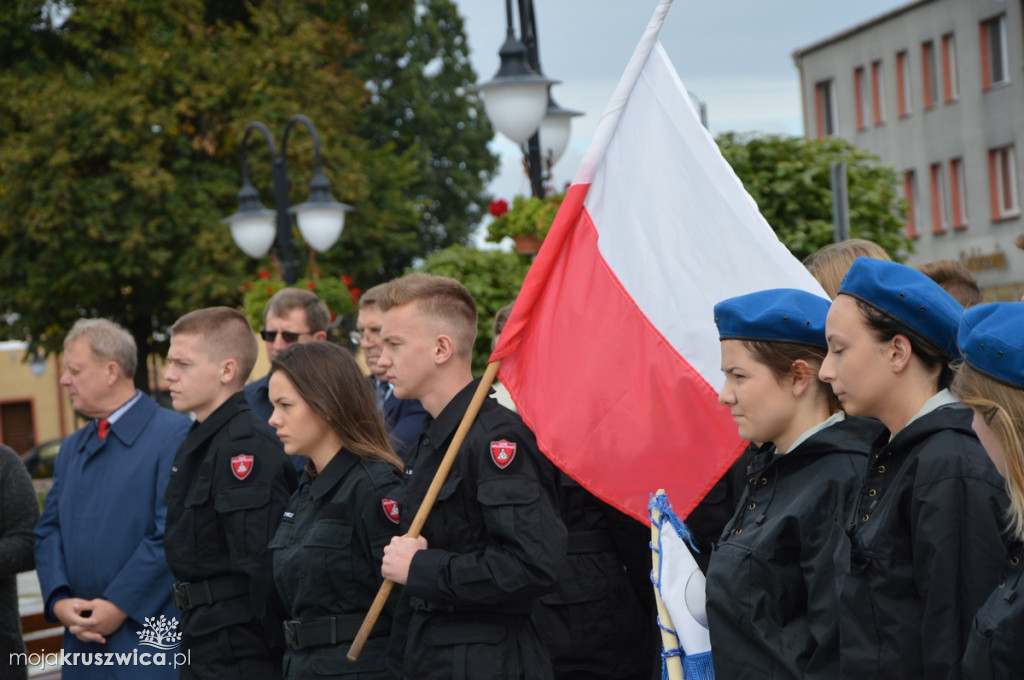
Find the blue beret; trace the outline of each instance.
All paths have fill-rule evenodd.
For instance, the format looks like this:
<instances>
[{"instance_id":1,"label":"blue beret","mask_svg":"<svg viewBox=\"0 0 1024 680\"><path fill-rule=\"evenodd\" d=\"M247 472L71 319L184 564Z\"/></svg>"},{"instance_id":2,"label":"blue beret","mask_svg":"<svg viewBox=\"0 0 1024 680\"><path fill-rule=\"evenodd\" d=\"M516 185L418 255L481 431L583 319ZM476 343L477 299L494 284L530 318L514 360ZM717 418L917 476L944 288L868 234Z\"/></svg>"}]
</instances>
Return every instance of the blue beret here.
<instances>
[{"instance_id":1,"label":"blue beret","mask_svg":"<svg viewBox=\"0 0 1024 680\"><path fill-rule=\"evenodd\" d=\"M959 340L960 348L966 362L979 371L1001 382L1024 389L1024 302L1003 302L975 306L965 311L959 326Z\"/></svg>"},{"instance_id":2,"label":"blue beret","mask_svg":"<svg viewBox=\"0 0 1024 680\"><path fill-rule=\"evenodd\" d=\"M863 257L855 259L843 279L838 294L847 294L863 301L890 315L910 329L932 342L951 359L958 355L956 339L959 322L964 310L962 306L939 285L926 275L915 269L895 262Z\"/></svg>"},{"instance_id":3,"label":"blue beret","mask_svg":"<svg viewBox=\"0 0 1024 680\"><path fill-rule=\"evenodd\" d=\"M714 310L715 319L721 340L731 339L809 344L825 347L825 321L831 302L827 299L799 289L770 289L727 299L715 305Z\"/></svg>"}]
</instances>

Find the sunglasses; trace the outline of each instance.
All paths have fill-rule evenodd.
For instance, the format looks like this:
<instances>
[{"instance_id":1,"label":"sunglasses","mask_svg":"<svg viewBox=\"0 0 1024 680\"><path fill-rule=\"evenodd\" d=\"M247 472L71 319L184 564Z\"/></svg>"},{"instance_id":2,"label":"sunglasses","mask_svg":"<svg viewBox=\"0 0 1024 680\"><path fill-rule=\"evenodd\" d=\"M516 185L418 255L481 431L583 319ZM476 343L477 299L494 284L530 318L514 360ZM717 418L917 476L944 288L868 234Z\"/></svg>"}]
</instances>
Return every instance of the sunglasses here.
<instances>
[{"instance_id":1,"label":"sunglasses","mask_svg":"<svg viewBox=\"0 0 1024 680\"><path fill-rule=\"evenodd\" d=\"M296 343L302 335L309 334L312 332L296 332L261 329L260 331L260 335L265 342L274 342L279 334L280 334L285 343L291 344Z\"/></svg>"}]
</instances>

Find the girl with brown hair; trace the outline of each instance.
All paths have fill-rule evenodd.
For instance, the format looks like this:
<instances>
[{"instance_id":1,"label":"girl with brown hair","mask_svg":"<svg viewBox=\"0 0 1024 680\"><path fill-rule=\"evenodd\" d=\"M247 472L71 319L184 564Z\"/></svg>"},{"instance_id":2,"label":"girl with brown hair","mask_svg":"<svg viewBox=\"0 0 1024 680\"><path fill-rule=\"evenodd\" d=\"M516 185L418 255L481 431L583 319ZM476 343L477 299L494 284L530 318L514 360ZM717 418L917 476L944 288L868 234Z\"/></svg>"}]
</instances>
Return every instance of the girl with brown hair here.
<instances>
[{"instance_id":1,"label":"girl with brown hair","mask_svg":"<svg viewBox=\"0 0 1024 680\"><path fill-rule=\"evenodd\" d=\"M274 580L288 614L285 626L286 648L283 676L295 679L334 674L343 668L361 678L384 678L390 616L381 616L357 662L345 659L350 645L382 581L380 568L384 547L397 532L400 513L397 495L403 465L389 444L387 433L367 380L351 355L335 344L317 341L288 347L272 363L268 392L274 409L270 420L288 455L303 455L309 458L300 486L292 496L270 547L273 552Z\"/></svg>"}]
</instances>

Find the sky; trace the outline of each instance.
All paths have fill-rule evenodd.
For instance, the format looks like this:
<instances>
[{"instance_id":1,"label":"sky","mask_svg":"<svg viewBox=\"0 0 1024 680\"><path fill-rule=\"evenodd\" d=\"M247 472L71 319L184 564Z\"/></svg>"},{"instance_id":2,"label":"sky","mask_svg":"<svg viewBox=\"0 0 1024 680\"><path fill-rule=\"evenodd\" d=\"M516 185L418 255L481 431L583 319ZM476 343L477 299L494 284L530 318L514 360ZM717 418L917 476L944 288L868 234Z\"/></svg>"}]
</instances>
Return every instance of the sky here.
<instances>
[{"instance_id":1,"label":"sky","mask_svg":"<svg viewBox=\"0 0 1024 680\"><path fill-rule=\"evenodd\" d=\"M700 2L674 0L659 37L687 89L706 105L710 131L715 135L726 131L803 134L798 72L792 58L792 52L909 2L905 0L719 0ZM574 119L569 149L554 167L552 184L559 188L571 180L591 138L594 129L657 4L657 0L534 0L541 68L546 76L562 82L551 90L561 107L585 112ZM490 80L498 70L498 51L505 38L505 0L454 0L465 23L471 61L480 81ZM515 144L498 134L489 147L501 157L501 168L488 190L496 197L510 200L514 195L530 193L529 183L522 169L522 153Z\"/></svg>"}]
</instances>

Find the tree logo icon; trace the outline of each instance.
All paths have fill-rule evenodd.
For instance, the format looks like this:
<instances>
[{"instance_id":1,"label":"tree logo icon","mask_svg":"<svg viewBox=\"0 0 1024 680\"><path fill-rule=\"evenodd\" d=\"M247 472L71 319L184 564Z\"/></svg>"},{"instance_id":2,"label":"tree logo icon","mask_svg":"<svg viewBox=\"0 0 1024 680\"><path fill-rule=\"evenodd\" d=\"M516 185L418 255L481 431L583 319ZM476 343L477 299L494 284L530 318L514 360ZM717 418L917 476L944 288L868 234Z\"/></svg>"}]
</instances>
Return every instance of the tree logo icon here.
<instances>
[{"instance_id":1,"label":"tree logo icon","mask_svg":"<svg viewBox=\"0 0 1024 680\"><path fill-rule=\"evenodd\" d=\"M175 649L180 645L182 634L176 630L178 623L176 618L166 619L165 615L160 615L159 620L155 617L146 617L143 628L138 633L140 640L140 644L164 650Z\"/></svg>"}]
</instances>

